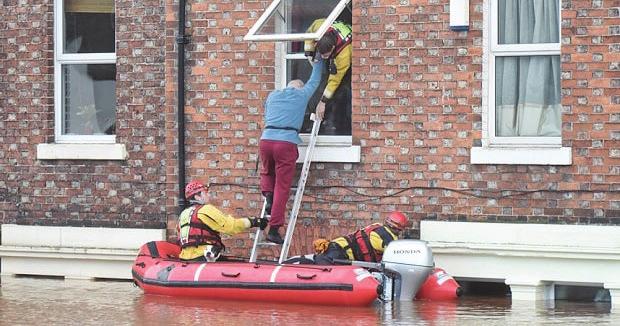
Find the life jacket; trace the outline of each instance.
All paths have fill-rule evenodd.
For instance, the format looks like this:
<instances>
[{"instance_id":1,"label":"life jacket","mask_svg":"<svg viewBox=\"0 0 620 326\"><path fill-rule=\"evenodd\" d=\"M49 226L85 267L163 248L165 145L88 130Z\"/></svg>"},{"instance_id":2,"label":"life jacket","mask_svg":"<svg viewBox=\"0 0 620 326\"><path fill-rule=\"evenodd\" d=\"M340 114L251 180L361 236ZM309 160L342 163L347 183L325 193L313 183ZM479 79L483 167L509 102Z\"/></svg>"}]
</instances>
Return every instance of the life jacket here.
<instances>
[{"instance_id":1,"label":"life jacket","mask_svg":"<svg viewBox=\"0 0 620 326\"><path fill-rule=\"evenodd\" d=\"M345 251L350 248L352 251L354 260L370 262L380 262L382 259L382 251L379 251L371 245L370 236L371 232L376 232L382 240L382 248L385 248L391 241L396 239L396 236L389 232L382 224L374 223L366 227L344 237L347 242L347 247L344 247Z\"/></svg>"},{"instance_id":2,"label":"life jacket","mask_svg":"<svg viewBox=\"0 0 620 326\"><path fill-rule=\"evenodd\" d=\"M330 57L335 57L348 45L352 43L352 31L350 26L345 23L340 21L336 21L329 27L326 33L334 33L337 39L334 51Z\"/></svg>"},{"instance_id":3,"label":"life jacket","mask_svg":"<svg viewBox=\"0 0 620 326\"><path fill-rule=\"evenodd\" d=\"M198 211L205 205L194 205L187 209L186 209L180 214L178 226L179 242L182 249L191 246L195 247L208 244L220 247L223 251L224 245L221 239L220 234L212 229L198 218Z\"/></svg>"}]
</instances>

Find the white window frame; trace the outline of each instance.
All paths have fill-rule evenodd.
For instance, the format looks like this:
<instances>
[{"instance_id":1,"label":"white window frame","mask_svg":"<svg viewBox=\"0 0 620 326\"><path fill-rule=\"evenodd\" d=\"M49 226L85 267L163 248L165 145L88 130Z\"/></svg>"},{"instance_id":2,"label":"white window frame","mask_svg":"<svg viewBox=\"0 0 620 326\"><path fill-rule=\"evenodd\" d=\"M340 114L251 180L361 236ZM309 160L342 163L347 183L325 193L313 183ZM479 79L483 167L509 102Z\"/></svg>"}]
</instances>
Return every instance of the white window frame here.
<instances>
[{"instance_id":1,"label":"white window frame","mask_svg":"<svg viewBox=\"0 0 620 326\"><path fill-rule=\"evenodd\" d=\"M572 164L571 148L562 147L562 137L496 137L495 126L495 58L501 56L561 55L561 25L559 29L558 43L530 44L498 44L498 0L486 0L483 5L483 86L482 121L482 147L472 147L471 152L471 164L524 164L557 165L568 165ZM559 11L559 23L561 23L561 5Z\"/></svg>"},{"instance_id":2,"label":"white window frame","mask_svg":"<svg viewBox=\"0 0 620 326\"><path fill-rule=\"evenodd\" d=\"M360 146L352 145L352 136L342 136L320 135L317 137L316 148L313 154L312 162L339 162L356 163L360 162L361 154ZM287 79L287 60L308 60L303 53L288 53L286 43L280 42L275 45L276 51L275 84L277 88L282 88L286 87ZM298 162L302 163L305 157L305 151L309 142L310 134L304 133L299 135L303 143L299 146L299 154Z\"/></svg>"},{"instance_id":3,"label":"white window frame","mask_svg":"<svg viewBox=\"0 0 620 326\"><path fill-rule=\"evenodd\" d=\"M116 135L63 135L62 131L64 122L63 117L62 78L62 66L70 64L116 64L116 53L72 53L68 54L64 53L64 26L63 22L64 16L64 0L54 0L54 79L54 83L55 141L57 143L110 143L112 144L116 142Z\"/></svg>"},{"instance_id":4,"label":"white window frame","mask_svg":"<svg viewBox=\"0 0 620 326\"><path fill-rule=\"evenodd\" d=\"M263 25L280 4L283 0L274 0L259 18L244 37L244 40L249 41L287 41L308 40L312 39L319 40L329 27L351 0L341 0L335 7L317 31L313 33L302 33L278 34L258 35L256 33Z\"/></svg>"}]
</instances>

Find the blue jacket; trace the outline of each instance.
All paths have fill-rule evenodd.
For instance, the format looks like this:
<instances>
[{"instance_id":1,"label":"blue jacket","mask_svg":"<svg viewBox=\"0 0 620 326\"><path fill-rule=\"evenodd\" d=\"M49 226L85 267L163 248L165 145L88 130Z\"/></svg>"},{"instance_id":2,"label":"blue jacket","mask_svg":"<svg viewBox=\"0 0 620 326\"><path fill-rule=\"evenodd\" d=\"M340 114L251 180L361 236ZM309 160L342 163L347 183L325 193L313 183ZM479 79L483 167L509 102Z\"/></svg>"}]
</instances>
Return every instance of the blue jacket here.
<instances>
[{"instance_id":1,"label":"blue jacket","mask_svg":"<svg viewBox=\"0 0 620 326\"><path fill-rule=\"evenodd\" d=\"M303 88L299 89L292 87L272 91L268 96L265 102L265 111L264 115L265 127L269 126L282 128L283 127L288 127L293 129L264 129L261 138L265 140L273 140L290 142L296 144L300 144L301 140L297 132L302 126L305 113L309 100L314 93L320 82L323 65L323 61L321 60L314 64L311 76Z\"/></svg>"}]
</instances>

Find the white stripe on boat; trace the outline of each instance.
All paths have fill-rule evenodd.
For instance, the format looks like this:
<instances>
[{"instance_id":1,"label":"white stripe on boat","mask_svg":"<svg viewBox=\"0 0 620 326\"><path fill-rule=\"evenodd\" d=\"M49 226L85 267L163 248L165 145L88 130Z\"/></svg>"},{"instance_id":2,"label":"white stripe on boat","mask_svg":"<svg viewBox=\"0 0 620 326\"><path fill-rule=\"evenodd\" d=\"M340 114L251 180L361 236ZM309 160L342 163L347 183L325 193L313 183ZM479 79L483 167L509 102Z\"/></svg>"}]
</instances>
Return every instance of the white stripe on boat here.
<instances>
[{"instance_id":1,"label":"white stripe on boat","mask_svg":"<svg viewBox=\"0 0 620 326\"><path fill-rule=\"evenodd\" d=\"M277 266L276 267L272 272L270 279L270 282L275 282L275 277L276 279L277 274L282 267L281 265Z\"/></svg>"},{"instance_id":2,"label":"white stripe on boat","mask_svg":"<svg viewBox=\"0 0 620 326\"><path fill-rule=\"evenodd\" d=\"M199 266L199 267L196 271L194 277L194 281L198 281L201 271L203 270L206 265L206 263L204 263Z\"/></svg>"}]
</instances>

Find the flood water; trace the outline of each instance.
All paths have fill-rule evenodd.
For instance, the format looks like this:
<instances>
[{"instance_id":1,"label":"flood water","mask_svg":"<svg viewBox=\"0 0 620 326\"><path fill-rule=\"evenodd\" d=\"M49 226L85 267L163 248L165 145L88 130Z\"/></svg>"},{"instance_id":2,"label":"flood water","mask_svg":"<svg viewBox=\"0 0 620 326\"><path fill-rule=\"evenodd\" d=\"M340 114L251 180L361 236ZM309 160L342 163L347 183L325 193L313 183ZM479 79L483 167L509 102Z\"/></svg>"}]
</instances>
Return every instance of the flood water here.
<instances>
[{"instance_id":1,"label":"flood water","mask_svg":"<svg viewBox=\"0 0 620 326\"><path fill-rule=\"evenodd\" d=\"M0 285L0 325L235 325L320 325L324 326L341 325L561 325L620 325L620 309L611 310L610 303L556 301L535 303L519 302L512 303L509 297L465 296L454 302L424 302L420 301L387 303L377 302L370 307L356 308L293 305L251 302L211 301L207 300L146 295L131 282L109 281L90 281L13 277L3 276Z\"/></svg>"}]
</instances>

